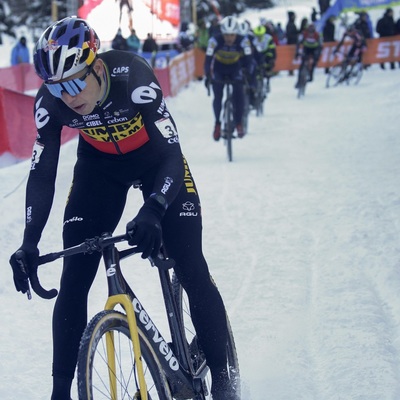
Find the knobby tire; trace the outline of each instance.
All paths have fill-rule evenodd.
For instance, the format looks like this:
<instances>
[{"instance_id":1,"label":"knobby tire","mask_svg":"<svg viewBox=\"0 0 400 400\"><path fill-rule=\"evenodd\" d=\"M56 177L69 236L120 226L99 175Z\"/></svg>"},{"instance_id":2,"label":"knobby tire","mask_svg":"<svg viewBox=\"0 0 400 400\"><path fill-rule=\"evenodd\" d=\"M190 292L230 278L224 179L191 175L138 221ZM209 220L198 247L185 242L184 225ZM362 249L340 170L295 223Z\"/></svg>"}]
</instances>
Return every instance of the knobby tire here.
<instances>
[{"instance_id":1,"label":"knobby tire","mask_svg":"<svg viewBox=\"0 0 400 400\"><path fill-rule=\"evenodd\" d=\"M347 79L349 84L353 85L357 85L361 79L363 74L363 65L360 63L355 63L357 64L353 65L350 71Z\"/></svg>"},{"instance_id":2,"label":"knobby tire","mask_svg":"<svg viewBox=\"0 0 400 400\"><path fill-rule=\"evenodd\" d=\"M248 127L250 108L250 102L248 89L245 89L244 100L244 107L242 120L242 124L244 131L245 134L248 134Z\"/></svg>"},{"instance_id":3,"label":"knobby tire","mask_svg":"<svg viewBox=\"0 0 400 400\"><path fill-rule=\"evenodd\" d=\"M98 313L87 326L82 337L79 351L77 375L79 399L84 400L121 399L132 400L139 397L138 381L128 323L126 315L117 311L107 310ZM149 400L171 400L172 398L167 380L163 371L159 360L142 330L138 326L142 360ZM115 374L117 378L117 389L115 394L111 396L111 391L109 379L109 361L106 350L106 335L111 333L115 336L113 342L116 361Z\"/></svg>"},{"instance_id":4,"label":"knobby tire","mask_svg":"<svg viewBox=\"0 0 400 400\"><path fill-rule=\"evenodd\" d=\"M186 294L175 274L173 273L172 282L174 297L180 313L180 317L183 322L184 330L183 334L189 347L191 353L192 367L192 372L196 371L205 360L204 354L198 344L195 329L192 323L188 299ZM240 385L240 374L238 358L232 330L228 317L227 316L228 331L227 354L227 369L230 374L231 381L235 389L238 399L240 399L241 386ZM211 376L209 371L203 382L203 395L205 400L211 399L210 388L211 390Z\"/></svg>"},{"instance_id":5,"label":"knobby tire","mask_svg":"<svg viewBox=\"0 0 400 400\"><path fill-rule=\"evenodd\" d=\"M306 63L304 63L299 73L299 84L297 96L299 99L305 95L305 90L308 79L308 69Z\"/></svg>"},{"instance_id":6,"label":"knobby tire","mask_svg":"<svg viewBox=\"0 0 400 400\"><path fill-rule=\"evenodd\" d=\"M224 114L225 116L225 137L227 149L227 156L230 163L233 159L233 154L232 143L234 128L235 130L233 111L233 105L231 99L227 99L225 102Z\"/></svg>"},{"instance_id":7,"label":"knobby tire","mask_svg":"<svg viewBox=\"0 0 400 400\"><path fill-rule=\"evenodd\" d=\"M264 111L264 102L266 98L266 94L267 94L265 82L263 77L258 77L257 79L256 96L255 100L256 116L260 116L263 115Z\"/></svg>"}]
</instances>

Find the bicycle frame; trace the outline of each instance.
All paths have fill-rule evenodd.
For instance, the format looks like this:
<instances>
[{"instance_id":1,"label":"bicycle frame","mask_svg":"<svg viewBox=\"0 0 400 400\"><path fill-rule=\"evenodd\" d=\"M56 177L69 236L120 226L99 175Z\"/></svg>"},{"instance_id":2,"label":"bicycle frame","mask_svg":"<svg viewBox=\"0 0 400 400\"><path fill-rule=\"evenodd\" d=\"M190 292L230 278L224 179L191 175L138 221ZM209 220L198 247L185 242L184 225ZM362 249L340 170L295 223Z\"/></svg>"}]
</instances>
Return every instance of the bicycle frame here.
<instances>
[{"instance_id":1,"label":"bicycle frame","mask_svg":"<svg viewBox=\"0 0 400 400\"><path fill-rule=\"evenodd\" d=\"M137 253L134 247L121 251L116 248L116 243L127 240L126 235L116 236L105 234L99 238L89 239L79 245L57 253L50 253L39 258L39 265L64 257L80 253L91 253L96 250L102 252L108 284L108 297L104 310L114 310L119 304L125 312L129 323L129 328L140 389L141 400L147 400L147 390L142 363L138 328L139 324L151 344L152 348L159 358L162 368L170 383L172 393L177 396L192 397L201 390L202 380L207 373L208 369L205 362L197 371L191 371L189 351L182 334L183 327L173 296L169 270L174 264L173 260L162 258L155 260L149 259L152 265L158 267L160 281L162 289L174 351L170 347L123 276L120 266L120 260ZM115 371L116 367L112 333L108 333L106 339L107 354L109 362L109 379L112 396L112 400L116 398L116 389L117 385Z\"/></svg>"}]
</instances>

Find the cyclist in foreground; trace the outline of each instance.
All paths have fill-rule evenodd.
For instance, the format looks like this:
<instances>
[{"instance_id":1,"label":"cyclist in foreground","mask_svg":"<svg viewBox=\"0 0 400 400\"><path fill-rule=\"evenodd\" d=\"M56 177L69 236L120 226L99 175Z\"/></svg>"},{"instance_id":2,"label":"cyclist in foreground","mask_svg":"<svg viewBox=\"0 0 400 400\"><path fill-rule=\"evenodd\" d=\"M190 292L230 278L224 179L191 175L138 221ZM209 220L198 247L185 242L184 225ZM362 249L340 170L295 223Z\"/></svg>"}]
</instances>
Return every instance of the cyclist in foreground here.
<instances>
[{"instance_id":1,"label":"cyclist in foreground","mask_svg":"<svg viewBox=\"0 0 400 400\"><path fill-rule=\"evenodd\" d=\"M168 255L176 261L175 271L190 300L193 322L212 374L212 393L214 400L234 400L238 398L230 383L226 365L227 324L223 301L210 276L208 266L202 251L202 226L200 202L196 186L187 163L182 154L175 122L166 105L160 85L148 63L136 54L113 50L99 54L100 41L94 30L83 20L76 17L68 17L53 24L44 31L37 43L34 54L35 70L44 82L37 94L34 107L37 134L26 191L26 220L22 246L23 257L19 258L15 252L10 258L16 289L24 293L29 289L29 278L37 274L38 245L52 206L60 147L62 126L79 129L79 142L73 180L64 214L63 233L64 249L79 244L87 238L114 231L123 213L128 191L134 181L141 180L144 203L126 229L130 245L136 245L143 258L157 256L162 241ZM80 338L87 322L87 303L89 290L96 274L101 254L74 255L65 259L59 293L53 312L53 383L52 400L70 400L70 391L76 365Z\"/></svg>"},{"instance_id":2,"label":"cyclist in foreground","mask_svg":"<svg viewBox=\"0 0 400 400\"><path fill-rule=\"evenodd\" d=\"M312 60L312 64L311 69L309 75L309 82L313 81L314 70L318 62L322 49L322 38L320 34L316 31L315 25L311 22L303 31L299 36L298 42L296 48L296 59L301 58L301 63L299 68L298 79L295 88L297 89L299 85L300 72L304 64L308 61L311 56Z\"/></svg>"},{"instance_id":3,"label":"cyclist in foreground","mask_svg":"<svg viewBox=\"0 0 400 400\"><path fill-rule=\"evenodd\" d=\"M232 16L227 16L220 23L221 34L209 39L207 48L204 68L206 77L206 87L212 82L213 94L214 92L213 108L215 119L215 124L213 134L214 140L218 141L221 136L221 123L220 119L222 107L224 85L223 81L227 79L236 83L233 86L233 92L234 116L237 134L239 138L243 137L245 133L241 122L242 120L244 105L244 97L243 66L250 74L252 67L252 53L249 39L238 34L239 30L239 23L236 17Z\"/></svg>"}]
</instances>

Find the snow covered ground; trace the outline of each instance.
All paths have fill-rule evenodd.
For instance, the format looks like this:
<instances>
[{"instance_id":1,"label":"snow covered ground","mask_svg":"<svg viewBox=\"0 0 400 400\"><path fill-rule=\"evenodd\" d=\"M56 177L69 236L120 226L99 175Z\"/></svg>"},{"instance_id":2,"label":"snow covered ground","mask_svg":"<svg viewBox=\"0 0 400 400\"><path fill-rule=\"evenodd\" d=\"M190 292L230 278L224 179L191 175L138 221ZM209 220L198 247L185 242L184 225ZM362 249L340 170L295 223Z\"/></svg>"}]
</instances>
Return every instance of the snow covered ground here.
<instances>
[{"instance_id":1,"label":"snow covered ground","mask_svg":"<svg viewBox=\"0 0 400 400\"><path fill-rule=\"evenodd\" d=\"M297 100L293 79L283 71L272 82L272 88L263 117L251 116L249 136L234 142L234 162L228 163L223 142L215 143L211 138L213 123L211 100L201 82L194 82L167 103L178 124L183 151L188 159L202 199L204 224L204 251L215 279L224 297L236 339L244 387L243 400L398 400L400 396L400 138L398 130L399 69L382 71L378 66L371 66L357 87L325 88L325 74L319 69L303 100ZM0 296L3 312L0 346L0 399L49 400L51 388L51 317L54 300L42 300L35 295L31 301L15 291L8 259L21 243L24 220L24 188L29 167L29 160L0 168L0 261ZM63 207L70 184L76 149L76 139L62 147L53 211L39 246L42 253L60 250ZM138 260L139 278L134 275L135 270L123 269L146 308L156 321L161 314L156 293L158 289L155 272ZM90 297L90 315L102 308L105 300L104 276L101 268ZM41 268L41 279L45 287L58 287L61 265L57 262ZM135 215L140 195L133 192L118 231L123 232L126 222Z\"/></svg>"}]
</instances>

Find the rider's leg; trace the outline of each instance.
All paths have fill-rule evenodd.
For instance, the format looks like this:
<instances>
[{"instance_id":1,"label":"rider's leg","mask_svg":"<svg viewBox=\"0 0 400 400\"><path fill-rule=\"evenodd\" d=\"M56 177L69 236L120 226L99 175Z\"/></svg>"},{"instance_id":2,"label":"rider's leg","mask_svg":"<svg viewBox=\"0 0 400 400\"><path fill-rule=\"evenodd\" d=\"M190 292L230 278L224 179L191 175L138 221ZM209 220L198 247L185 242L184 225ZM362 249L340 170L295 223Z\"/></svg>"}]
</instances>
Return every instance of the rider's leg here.
<instances>
[{"instance_id":1,"label":"rider's leg","mask_svg":"<svg viewBox=\"0 0 400 400\"><path fill-rule=\"evenodd\" d=\"M71 384L73 379L77 360L80 339L87 322L87 296L97 270L101 253L87 255L77 255L65 258L59 293L55 305L53 315L53 387L52 400L69 400ZM108 171L101 164L85 163L78 160L75 170L74 181L65 211L63 235L65 248L81 243L87 238L97 236L102 232L114 230L120 218L125 203L127 188L107 179Z\"/></svg>"},{"instance_id":2,"label":"rider's leg","mask_svg":"<svg viewBox=\"0 0 400 400\"><path fill-rule=\"evenodd\" d=\"M213 104L213 109L215 118L215 122L218 123L220 122L220 117L222 108L222 104L223 94L224 85L222 82L216 81L212 83L212 86L214 95Z\"/></svg>"},{"instance_id":3,"label":"rider's leg","mask_svg":"<svg viewBox=\"0 0 400 400\"><path fill-rule=\"evenodd\" d=\"M194 182L188 168L185 177L185 183L176 199L169 207L163 221L163 234L165 247L169 256L176 261L175 271L181 283L188 295L193 323L212 374L213 381L212 392L229 387L229 378L226 370L227 356L226 352L227 334L227 326L226 313L222 298L217 288L211 279L207 263L204 257L202 249L202 226L200 202ZM190 212L186 211L189 203Z\"/></svg>"}]
</instances>

